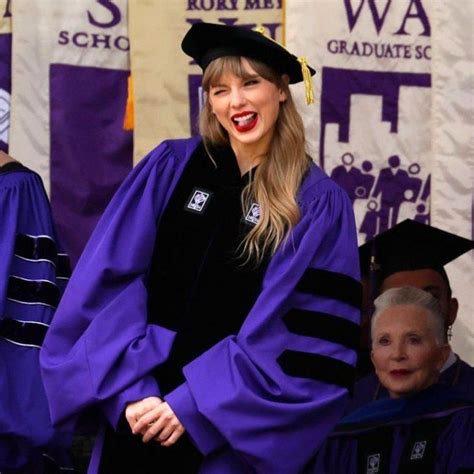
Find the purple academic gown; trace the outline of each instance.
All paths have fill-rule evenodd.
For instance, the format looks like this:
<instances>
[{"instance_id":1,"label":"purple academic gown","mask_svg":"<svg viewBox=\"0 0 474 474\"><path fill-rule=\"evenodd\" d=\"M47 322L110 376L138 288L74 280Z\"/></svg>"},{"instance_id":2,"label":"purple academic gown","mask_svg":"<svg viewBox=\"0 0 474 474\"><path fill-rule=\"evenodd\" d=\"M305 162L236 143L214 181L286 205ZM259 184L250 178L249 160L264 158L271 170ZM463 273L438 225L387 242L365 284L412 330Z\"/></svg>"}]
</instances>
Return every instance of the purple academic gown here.
<instances>
[{"instance_id":1,"label":"purple academic gown","mask_svg":"<svg viewBox=\"0 0 474 474\"><path fill-rule=\"evenodd\" d=\"M285 473L297 472L308 462L315 445L321 443L342 415L355 366L360 293L355 222L348 196L316 166L312 166L297 195L302 217L288 238L271 259L264 276L261 292L238 333L225 338L184 367L185 382L170 393L163 395L151 371L167 360L176 334L156 324L147 324L147 297L145 281L155 243L157 226L185 166L201 139L166 141L154 150L135 168L116 194L98 225L79 262L41 352L42 369L54 423L68 427L74 426L80 413L89 406L97 405L113 427L117 426L127 403L151 396L164 396L205 458L199 472L220 474L238 472ZM89 469L90 474L99 471L100 436Z\"/></svg>"},{"instance_id":2,"label":"purple academic gown","mask_svg":"<svg viewBox=\"0 0 474 474\"><path fill-rule=\"evenodd\" d=\"M304 474L338 474L342 473L361 474L458 474L474 472L474 404L453 388L439 385L408 399L385 399L371 402L345 418L341 422L320 448L313 462L304 470Z\"/></svg>"},{"instance_id":3,"label":"purple academic gown","mask_svg":"<svg viewBox=\"0 0 474 474\"><path fill-rule=\"evenodd\" d=\"M0 169L0 360L0 471L14 469L16 473L30 474L43 472L43 468L54 459L58 465L67 467L69 463L66 452L71 436L52 427L47 402L40 374L39 361L39 348L53 316L68 277L67 256L60 254L49 205L41 180L38 175L16 163L11 163Z\"/></svg>"},{"instance_id":4,"label":"purple academic gown","mask_svg":"<svg viewBox=\"0 0 474 474\"><path fill-rule=\"evenodd\" d=\"M449 367L440 374L439 382L448 386L454 387L459 391L465 394L470 400L474 401L474 368L456 356L456 361ZM389 397L387 390L381 385L374 371L361 379L354 385L354 391L353 396L346 408L346 413L351 413L361 407L372 401Z\"/></svg>"}]
</instances>

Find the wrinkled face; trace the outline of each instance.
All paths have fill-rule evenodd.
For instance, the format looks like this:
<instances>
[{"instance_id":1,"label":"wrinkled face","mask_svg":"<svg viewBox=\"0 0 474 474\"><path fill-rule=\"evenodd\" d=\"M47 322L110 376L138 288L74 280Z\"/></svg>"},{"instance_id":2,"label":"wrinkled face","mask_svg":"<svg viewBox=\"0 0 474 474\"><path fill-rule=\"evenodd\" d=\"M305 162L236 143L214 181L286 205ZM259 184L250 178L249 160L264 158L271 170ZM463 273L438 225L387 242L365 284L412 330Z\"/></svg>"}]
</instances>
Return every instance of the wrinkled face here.
<instances>
[{"instance_id":1,"label":"wrinkled face","mask_svg":"<svg viewBox=\"0 0 474 474\"><path fill-rule=\"evenodd\" d=\"M280 108L280 104L286 100L286 92L280 89L273 83L265 79L256 72L244 57L241 64L246 77L241 77L229 72L223 74L215 84L211 84L209 91L209 101L212 111L216 116L219 122L228 133L231 146L234 150L245 149L249 151L253 150L257 153L264 153L268 150L274 131Z\"/></svg>"},{"instance_id":2,"label":"wrinkled face","mask_svg":"<svg viewBox=\"0 0 474 474\"><path fill-rule=\"evenodd\" d=\"M431 319L425 309L412 305L400 305L390 307L383 311L375 322L373 333L372 358L380 383L389 391L391 398L397 398L417 392L428 387L437 381L441 369L449 353L449 348L447 344L439 345L436 340Z\"/></svg>"}]
</instances>

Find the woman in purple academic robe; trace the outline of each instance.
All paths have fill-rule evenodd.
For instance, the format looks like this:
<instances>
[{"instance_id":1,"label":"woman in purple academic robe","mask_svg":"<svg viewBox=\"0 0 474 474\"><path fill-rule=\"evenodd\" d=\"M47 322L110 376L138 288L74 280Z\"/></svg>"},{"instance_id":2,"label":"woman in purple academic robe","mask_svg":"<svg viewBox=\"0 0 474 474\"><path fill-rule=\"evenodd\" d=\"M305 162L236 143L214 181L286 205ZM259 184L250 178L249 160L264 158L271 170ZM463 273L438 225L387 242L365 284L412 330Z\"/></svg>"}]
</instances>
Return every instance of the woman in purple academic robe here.
<instances>
[{"instance_id":1,"label":"woman in purple academic robe","mask_svg":"<svg viewBox=\"0 0 474 474\"><path fill-rule=\"evenodd\" d=\"M448 474L474 472L474 403L466 392L437 382L439 373L450 353L449 345L444 342L444 314L437 300L427 292L413 287L403 287L386 291L375 300L375 312L372 318L372 360L381 383L388 391L391 398L373 401L342 420L321 448L305 472L317 474L360 473L366 474L399 473Z\"/></svg>"},{"instance_id":2,"label":"woman in purple academic robe","mask_svg":"<svg viewBox=\"0 0 474 474\"><path fill-rule=\"evenodd\" d=\"M62 253L55 231L48 200L40 177L0 150L0 472L7 474L43 474L59 472L60 467L65 469L71 466L68 451L73 432L65 432L53 427L41 378L39 363L39 351L70 274L69 261L66 255Z\"/></svg>"},{"instance_id":3,"label":"woman in purple academic robe","mask_svg":"<svg viewBox=\"0 0 474 474\"><path fill-rule=\"evenodd\" d=\"M94 406L100 414L102 426L88 472L298 473L308 462L315 442L320 444L341 417L353 379L358 335L360 292L355 224L351 204L346 194L314 164L305 152L304 128L287 84L304 81L309 86L313 70L274 41L247 28L201 23L192 26L181 46L204 70L203 83L206 98L201 117L201 136L190 139L165 141L148 155L123 183L98 225L74 273L40 356L53 419L58 425L75 426L79 415Z\"/></svg>"}]
</instances>

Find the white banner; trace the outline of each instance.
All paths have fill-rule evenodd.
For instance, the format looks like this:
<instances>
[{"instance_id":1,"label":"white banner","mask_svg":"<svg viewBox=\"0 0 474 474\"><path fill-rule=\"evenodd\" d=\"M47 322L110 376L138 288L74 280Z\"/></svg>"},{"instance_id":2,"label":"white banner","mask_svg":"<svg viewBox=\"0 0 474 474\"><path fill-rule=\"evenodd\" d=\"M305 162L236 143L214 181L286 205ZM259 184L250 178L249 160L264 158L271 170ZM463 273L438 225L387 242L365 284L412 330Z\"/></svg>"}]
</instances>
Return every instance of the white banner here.
<instances>
[{"instance_id":1,"label":"white banner","mask_svg":"<svg viewBox=\"0 0 474 474\"><path fill-rule=\"evenodd\" d=\"M123 128L128 95L129 55L127 0L43 0L37 3L26 0L15 0L12 4L13 9L12 114L10 151L13 156L40 174L50 194L55 220L60 234L73 262L77 259L103 210L120 183L132 167L133 133Z\"/></svg>"},{"instance_id":2,"label":"white banner","mask_svg":"<svg viewBox=\"0 0 474 474\"><path fill-rule=\"evenodd\" d=\"M313 157L333 179L346 189L353 203L359 231L360 244L407 218L430 224L466 237L472 237L471 215L472 211L472 132L472 0L462 0L454 2L419 0L286 0L286 35L288 48L297 55L307 54L308 62L318 70L314 82L319 100L316 108L302 107ZM467 360L474 361L472 346L472 324L473 302L467 287L472 281L472 254L447 267L452 282L453 292L460 302L459 319L454 328L454 348ZM450 268L457 265L471 278L461 281Z\"/></svg>"},{"instance_id":3,"label":"white banner","mask_svg":"<svg viewBox=\"0 0 474 474\"><path fill-rule=\"evenodd\" d=\"M437 0L433 2L432 24L433 28L433 52L432 69L433 111L432 130L433 138L432 157L433 161L432 200L432 224L464 237L474 239L473 225L474 167L474 101L473 97L474 83L474 2L470 0L458 0L449 2ZM453 328L453 336L452 343L455 350L474 365L474 300L472 293L474 278L473 251L446 266L453 289L454 296L458 298L462 309Z\"/></svg>"},{"instance_id":4,"label":"white banner","mask_svg":"<svg viewBox=\"0 0 474 474\"><path fill-rule=\"evenodd\" d=\"M135 87L136 110L135 150L134 157L137 163L151 148L164 139L185 137L197 133L197 120L201 104L201 69L180 49L181 41L192 24L198 22L205 22L252 27L262 24L267 35L278 41L282 38L282 19L281 0L221 0L217 1L201 0L149 0L145 2L135 1L130 3L131 61Z\"/></svg>"}]
</instances>

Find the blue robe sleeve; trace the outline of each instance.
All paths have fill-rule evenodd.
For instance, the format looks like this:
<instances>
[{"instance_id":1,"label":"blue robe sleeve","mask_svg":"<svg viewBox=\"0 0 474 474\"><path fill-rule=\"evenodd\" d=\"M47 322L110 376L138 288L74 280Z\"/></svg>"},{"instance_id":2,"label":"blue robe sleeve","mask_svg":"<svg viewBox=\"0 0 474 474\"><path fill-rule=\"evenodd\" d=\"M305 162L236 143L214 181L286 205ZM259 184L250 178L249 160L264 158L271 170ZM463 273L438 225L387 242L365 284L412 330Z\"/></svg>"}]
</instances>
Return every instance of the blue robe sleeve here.
<instances>
[{"instance_id":1,"label":"blue robe sleeve","mask_svg":"<svg viewBox=\"0 0 474 474\"><path fill-rule=\"evenodd\" d=\"M149 372L167 358L176 333L159 326L147 324L147 298L145 281L155 242L157 223L175 185L184 161L179 159L168 142L164 142L139 164L126 179L107 208L78 263L41 352L42 372L50 404L51 417L55 423L74 426L80 413L89 406L98 405L113 426L117 426L126 403L147 397L160 395L159 387Z\"/></svg>"},{"instance_id":2,"label":"blue robe sleeve","mask_svg":"<svg viewBox=\"0 0 474 474\"><path fill-rule=\"evenodd\" d=\"M342 415L352 381L358 338L360 289L356 232L352 208L346 194L327 178L306 192L301 201L302 216L287 240L273 256L263 280L262 290L238 334L224 339L184 368L186 382L165 397L199 449L207 456L202 472L218 472L226 463L225 450L233 463L236 457L260 473L280 473L299 472Z\"/></svg>"},{"instance_id":3,"label":"blue robe sleeve","mask_svg":"<svg viewBox=\"0 0 474 474\"><path fill-rule=\"evenodd\" d=\"M56 235L49 204L40 176L24 167L0 173L0 386L0 469L14 469L41 462L43 452L52 458L60 465L67 465L67 449L71 439L71 433L61 432L53 428L50 418L46 396L40 374L39 359L39 347L53 317L68 275L59 273L59 255L63 256Z\"/></svg>"}]
</instances>

